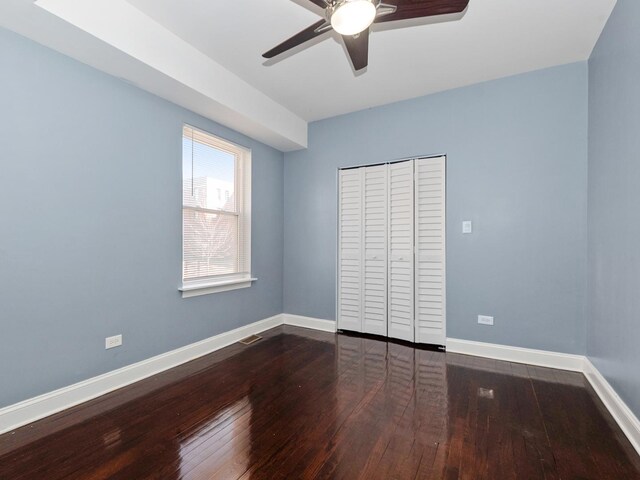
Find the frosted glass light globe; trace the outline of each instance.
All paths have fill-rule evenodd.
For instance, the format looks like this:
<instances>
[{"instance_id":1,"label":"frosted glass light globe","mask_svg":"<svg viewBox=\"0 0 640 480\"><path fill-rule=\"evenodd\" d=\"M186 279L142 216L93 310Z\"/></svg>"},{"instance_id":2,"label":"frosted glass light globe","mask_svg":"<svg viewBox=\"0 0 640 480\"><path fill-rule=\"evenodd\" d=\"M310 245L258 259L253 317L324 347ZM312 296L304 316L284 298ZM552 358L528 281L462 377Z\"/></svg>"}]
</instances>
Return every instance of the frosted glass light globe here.
<instances>
[{"instance_id":1,"label":"frosted glass light globe","mask_svg":"<svg viewBox=\"0 0 640 480\"><path fill-rule=\"evenodd\" d=\"M337 7L331 16L331 24L334 30L342 35L355 35L367 29L374 21L376 14L376 8L370 0L348 0Z\"/></svg>"}]
</instances>

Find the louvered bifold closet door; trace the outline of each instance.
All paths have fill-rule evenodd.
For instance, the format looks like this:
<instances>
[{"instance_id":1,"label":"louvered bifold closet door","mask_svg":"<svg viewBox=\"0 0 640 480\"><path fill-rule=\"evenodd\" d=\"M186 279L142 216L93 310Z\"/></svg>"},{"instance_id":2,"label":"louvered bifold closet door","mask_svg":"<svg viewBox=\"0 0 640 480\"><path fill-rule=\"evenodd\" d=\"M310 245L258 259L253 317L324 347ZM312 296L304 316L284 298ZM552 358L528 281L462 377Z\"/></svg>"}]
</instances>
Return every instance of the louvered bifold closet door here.
<instances>
[{"instance_id":1,"label":"louvered bifold closet door","mask_svg":"<svg viewBox=\"0 0 640 480\"><path fill-rule=\"evenodd\" d=\"M362 230L362 201L363 197L362 182L362 169L351 169L339 171L339 231L338 292L338 329L362 332L362 259L363 253Z\"/></svg>"},{"instance_id":2,"label":"louvered bifold closet door","mask_svg":"<svg viewBox=\"0 0 640 480\"><path fill-rule=\"evenodd\" d=\"M445 330L446 310L445 286L445 157L417 159L414 166L415 177L415 284L416 300L415 304L416 334L416 342L441 345L445 344L446 334Z\"/></svg>"},{"instance_id":3,"label":"louvered bifold closet door","mask_svg":"<svg viewBox=\"0 0 640 480\"><path fill-rule=\"evenodd\" d=\"M362 332L387 336L387 220L388 198L388 165L372 166L363 169L363 186L364 190L363 219L364 262L363 267L363 307Z\"/></svg>"},{"instance_id":4,"label":"louvered bifold closet door","mask_svg":"<svg viewBox=\"0 0 640 480\"><path fill-rule=\"evenodd\" d=\"M389 284L388 293L388 336L414 342L414 290L413 227L414 223L413 212L414 195L413 190L413 161L407 161L389 165L389 245L388 280Z\"/></svg>"}]
</instances>

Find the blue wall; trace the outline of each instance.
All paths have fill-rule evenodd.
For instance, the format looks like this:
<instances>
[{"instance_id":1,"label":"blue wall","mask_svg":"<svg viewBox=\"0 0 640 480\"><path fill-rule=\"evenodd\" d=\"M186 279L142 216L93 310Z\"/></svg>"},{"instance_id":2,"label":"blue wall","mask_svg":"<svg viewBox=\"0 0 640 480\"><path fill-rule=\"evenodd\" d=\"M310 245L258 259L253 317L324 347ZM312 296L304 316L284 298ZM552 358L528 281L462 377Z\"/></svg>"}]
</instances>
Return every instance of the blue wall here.
<instances>
[{"instance_id":1,"label":"blue wall","mask_svg":"<svg viewBox=\"0 0 640 480\"><path fill-rule=\"evenodd\" d=\"M633 411L640 417L640 83L640 31L638 27L640 4L637 0L619 0L589 62L589 186L588 190L589 212L589 289L588 356Z\"/></svg>"},{"instance_id":2,"label":"blue wall","mask_svg":"<svg viewBox=\"0 0 640 480\"><path fill-rule=\"evenodd\" d=\"M288 313L328 319L335 319L337 208L336 180L338 167L378 162L404 157L443 153L448 154L447 243L447 308L449 337L574 353L585 353L587 214L587 63L583 62L521 75L354 113L310 124L308 150L285 154L285 267L284 309ZM495 327L478 326L477 314L495 315ZM461 235L461 222L468 219L474 221L474 234Z\"/></svg>"},{"instance_id":3,"label":"blue wall","mask_svg":"<svg viewBox=\"0 0 640 480\"><path fill-rule=\"evenodd\" d=\"M282 312L283 218L283 154L277 151L0 28L0 163L0 407L22 400ZM259 279L252 288L182 300L177 289L181 282L181 134L184 121L253 149L253 198L252 251L253 272ZM104 351L104 337L123 333L124 347Z\"/></svg>"},{"instance_id":4,"label":"blue wall","mask_svg":"<svg viewBox=\"0 0 640 480\"><path fill-rule=\"evenodd\" d=\"M310 126L309 149L284 155L275 150L5 30L0 30L0 58L4 59L0 87L0 381L1 407L282 312L335 319L336 257L336 168L434 153L448 154L448 335L452 337L574 353L585 353L587 234L587 63L568 65L468 87L317 122ZM253 149L253 272L259 279L252 288L183 300L180 296L181 234L181 127L187 122ZM104 337L122 332L125 346L105 352ZM495 327L478 326L477 314L495 315ZM461 235L461 221L474 220L474 234Z\"/></svg>"}]
</instances>

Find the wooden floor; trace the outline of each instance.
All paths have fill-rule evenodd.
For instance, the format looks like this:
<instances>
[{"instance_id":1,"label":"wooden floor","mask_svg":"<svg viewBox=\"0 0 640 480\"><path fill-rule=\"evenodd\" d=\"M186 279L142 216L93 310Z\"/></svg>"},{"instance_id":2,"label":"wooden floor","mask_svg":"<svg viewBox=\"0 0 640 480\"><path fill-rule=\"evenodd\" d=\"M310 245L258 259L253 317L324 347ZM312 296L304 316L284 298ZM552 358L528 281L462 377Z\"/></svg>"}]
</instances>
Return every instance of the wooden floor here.
<instances>
[{"instance_id":1,"label":"wooden floor","mask_svg":"<svg viewBox=\"0 0 640 480\"><path fill-rule=\"evenodd\" d=\"M264 333L264 339L250 346L235 345L0 437L0 480L13 479L289 479L564 479L625 480L640 479L640 460L581 374L415 349L401 345L289 327L279 327Z\"/></svg>"}]
</instances>

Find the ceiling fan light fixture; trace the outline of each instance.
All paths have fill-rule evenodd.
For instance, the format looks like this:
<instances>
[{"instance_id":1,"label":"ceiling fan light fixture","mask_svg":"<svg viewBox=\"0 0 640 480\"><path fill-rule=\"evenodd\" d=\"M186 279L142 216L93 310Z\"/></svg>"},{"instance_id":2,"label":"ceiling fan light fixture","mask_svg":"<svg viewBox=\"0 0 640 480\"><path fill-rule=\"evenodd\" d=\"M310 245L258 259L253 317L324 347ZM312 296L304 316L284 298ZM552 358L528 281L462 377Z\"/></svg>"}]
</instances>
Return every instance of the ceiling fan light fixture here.
<instances>
[{"instance_id":1,"label":"ceiling fan light fixture","mask_svg":"<svg viewBox=\"0 0 640 480\"><path fill-rule=\"evenodd\" d=\"M330 16L330 22L333 29L338 33L342 35L355 35L367 29L374 21L376 14L376 8L371 0L344 0L336 5L332 10Z\"/></svg>"}]
</instances>

